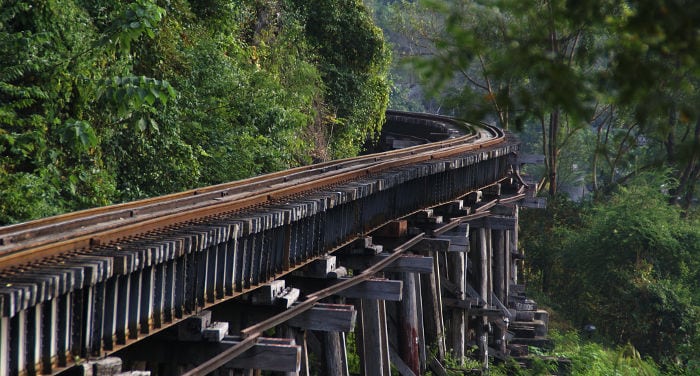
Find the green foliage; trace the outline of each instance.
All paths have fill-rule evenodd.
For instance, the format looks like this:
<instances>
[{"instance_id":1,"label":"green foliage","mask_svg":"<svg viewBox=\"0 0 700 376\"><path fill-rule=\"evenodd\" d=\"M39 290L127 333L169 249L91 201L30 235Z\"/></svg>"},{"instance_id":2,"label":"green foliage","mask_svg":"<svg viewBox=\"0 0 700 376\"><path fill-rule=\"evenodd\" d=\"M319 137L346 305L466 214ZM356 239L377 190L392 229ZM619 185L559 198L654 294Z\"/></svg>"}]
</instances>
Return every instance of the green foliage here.
<instances>
[{"instance_id":1,"label":"green foliage","mask_svg":"<svg viewBox=\"0 0 700 376\"><path fill-rule=\"evenodd\" d=\"M324 97L337 121L329 122L332 152L334 157L342 157L356 154L367 137L373 137L378 133L384 120L384 110L388 103L389 88L386 76L389 62L389 53L385 46L381 32L373 23L369 13L360 0L345 0L332 2L321 0L308 1L294 0L295 5L305 16L306 34L312 47L320 60L319 68L326 88Z\"/></svg>"},{"instance_id":2,"label":"green foliage","mask_svg":"<svg viewBox=\"0 0 700 376\"><path fill-rule=\"evenodd\" d=\"M1 223L15 222L66 211L176 191L246 177L337 156L355 154L366 137L379 130L387 99L386 68L387 56L380 31L372 24L365 8L357 1L327 4L321 1L315 8L292 0L200 1L161 1L49 0L33 1L13 0L0 3L0 50L12 52L0 55L0 182L3 192ZM335 35L321 34L334 29Z\"/></svg>"},{"instance_id":3,"label":"green foliage","mask_svg":"<svg viewBox=\"0 0 700 376\"><path fill-rule=\"evenodd\" d=\"M556 203L542 215L525 214L523 223L539 227L540 236L525 229L530 239L524 242L525 251L532 257L530 277L542 284L536 284L552 298L577 325L592 323L598 328L601 335L620 345L630 343L644 355L673 364L684 364L697 359L696 353L688 350L696 345L700 331L698 325L700 297L697 293L700 267L700 227L696 221L681 218L679 208L667 205L668 199L661 190L670 188L672 183L660 176L646 174L625 187L621 187L608 199L577 210L573 205ZM553 249L550 244L560 244Z\"/></svg>"},{"instance_id":4,"label":"green foliage","mask_svg":"<svg viewBox=\"0 0 700 376\"><path fill-rule=\"evenodd\" d=\"M596 343L582 340L576 332L561 333L554 331L549 332L555 344L554 354L571 360L572 366L572 375L579 376L599 376L618 375L653 376L663 374L652 359L642 358L635 348L629 344L620 347L616 350L610 350Z\"/></svg>"}]
</instances>

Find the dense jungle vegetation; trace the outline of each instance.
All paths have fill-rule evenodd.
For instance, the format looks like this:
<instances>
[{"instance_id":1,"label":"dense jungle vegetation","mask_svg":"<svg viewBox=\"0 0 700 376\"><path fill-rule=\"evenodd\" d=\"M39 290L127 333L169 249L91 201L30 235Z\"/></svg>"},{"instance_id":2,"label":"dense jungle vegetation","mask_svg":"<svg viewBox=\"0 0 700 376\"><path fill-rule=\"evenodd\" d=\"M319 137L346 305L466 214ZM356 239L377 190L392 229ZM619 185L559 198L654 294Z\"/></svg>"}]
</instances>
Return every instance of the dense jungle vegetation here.
<instances>
[{"instance_id":1,"label":"dense jungle vegetation","mask_svg":"<svg viewBox=\"0 0 700 376\"><path fill-rule=\"evenodd\" d=\"M380 129L388 99L389 87L386 75L389 56L380 30L373 24L370 14L359 0L324 1L320 0L166 0L107 1L101 0L0 0L0 215L0 225L86 208L224 182L320 160L355 155L365 140Z\"/></svg>"},{"instance_id":2,"label":"dense jungle vegetation","mask_svg":"<svg viewBox=\"0 0 700 376\"><path fill-rule=\"evenodd\" d=\"M521 250L527 256L526 283L529 293L553 309L559 342L553 353L572 357L575 375L611 375L700 374L700 225L697 194L700 177L700 25L700 2L687 0L588 0L584 1L458 0L367 0L393 49L391 107L434 112L494 123L519 133L525 153L544 155L544 167L529 166L522 172L536 180L548 202L548 208L521 210ZM581 339L582 327L590 323L598 329L590 338ZM526 374L548 374L545 367ZM520 374L511 368L493 371Z\"/></svg>"}]
</instances>

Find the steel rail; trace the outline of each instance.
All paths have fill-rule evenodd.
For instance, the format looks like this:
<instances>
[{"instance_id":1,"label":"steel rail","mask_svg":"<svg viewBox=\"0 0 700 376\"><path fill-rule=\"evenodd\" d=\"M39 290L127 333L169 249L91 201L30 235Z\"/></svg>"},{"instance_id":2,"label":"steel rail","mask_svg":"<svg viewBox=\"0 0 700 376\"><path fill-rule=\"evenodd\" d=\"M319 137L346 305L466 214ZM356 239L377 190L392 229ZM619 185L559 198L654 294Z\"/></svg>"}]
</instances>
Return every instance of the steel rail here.
<instances>
[{"instance_id":1,"label":"steel rail","mask_svg":"<svg viewBox=\"0 0 700 376\"><path fill-rule=\"evenodd\" d=\"M206 205L192 206L184 211L178 204L182 196L170 195L127 204L117 205L111 209L117 212L128 206L130 212L137 211L155 203L160 205L173 206L171 209L142 216L132 221L118 220L85 228L80 228L79 234L43 239L26 247L17 246L0 246L0 270L35 260L147 233L151 231L198 221L289 197L380 172L390 168L436 159L443 158L495 145L503 141L504 135L500 129L482 124L483 129L479 133L404 149L359 157L307 167L267 175L245 180L252 184L261 184L266 177L279 184L268 184L267 189L258 188L256 192L222 195L217 200L207 199ZM313 170L322 172L323 178L313 179L302 179L302 183L288 179L290 175ZM61 230L61 220L54 218L46 222L34 221L41 227L49 222L57 232ZM98 217L103 217L109 213L108 209L95 209ZM345 166L348 162L352 162L352 166L343 171L337 168L328 172L331 167ZM448 120L439 116L424 115L417 118ZM222 192L213 186L199 191L214 192ZM67 222L74 220L69 213ZM240 187L251 187L241 183ZM82 213L87 215L89 210Z\"/></svg>"},{"instance_id":2,"label":"steel rail","mask_svg":"<svg viewBox=\"0 0 700 376\"><path fill-rule=\"evenodd\" d=\"M399 258L404 252L414 246L425 237L425 232L415 236L404 243L396 247L390 255L368 268L358 275L323 289L307 296L304 301L290 308L259 323L241 330L243 340L189 371L185 372L182 376L189 376L204 375L216 370L255 345L257 340L265 331L283 323L296 316L310 309L321 300L367 280Z\"/></svg>"},{"instance_id":3,"label":"steel rail","mask_svg":"<svg viewBox=\"0 0 700 376\"><path fill-rule=\"evenodd\" d=\"M136 201L83 210L35 220L6 226L0 227L0 250L11 243L48 232L58 226L64 226L69 222L76 228L81 226L88 225L94 222L112 218L130 218L171 202L181 205L191 201L201 201L226 196L233 190L249 189L253 190L258 189L263 185L270 185L286 182L293 176L312 176L318 171L324 172L331 168L340 169L347 165L362 164L372 159L378 160L386 156L400 157L404 155L409 155L445 145L440 142L435 142L428 145L420 145L395 151L376 153L369 156L360 156L325 162L266 174L237 181L224 183ZM437 115L407 113L395 111L387 111L387 113L408 117L424 119L438 119L446 123L466 129L470 124L458 120ZM476 137L473 132L465 137ZM459 142L465 142L464 138Z\"/></svg>"}]
</instances>

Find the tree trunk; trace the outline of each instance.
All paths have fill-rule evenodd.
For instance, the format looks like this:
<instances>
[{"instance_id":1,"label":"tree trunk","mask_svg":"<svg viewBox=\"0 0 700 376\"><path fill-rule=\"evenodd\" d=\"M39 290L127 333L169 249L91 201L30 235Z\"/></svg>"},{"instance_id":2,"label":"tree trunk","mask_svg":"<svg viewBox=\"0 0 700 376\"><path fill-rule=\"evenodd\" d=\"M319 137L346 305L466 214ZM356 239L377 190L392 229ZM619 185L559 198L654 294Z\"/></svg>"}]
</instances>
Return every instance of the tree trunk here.
<instances>
[{"instance_id":1,"label":"tree trunk","mask_svg":"<svg viewBox=\"0 0 700 376\"><path fill-rule=\"evenodd\" d=\"M559 126L559 109L555 109L550 115L549 128L549 143L547 153L547 157L549 161L549 169L548 173L549 183L549 195L553 197L557 192L557 170L558 166L557 149L557 138Z\"/></svg>"}]
</instances>

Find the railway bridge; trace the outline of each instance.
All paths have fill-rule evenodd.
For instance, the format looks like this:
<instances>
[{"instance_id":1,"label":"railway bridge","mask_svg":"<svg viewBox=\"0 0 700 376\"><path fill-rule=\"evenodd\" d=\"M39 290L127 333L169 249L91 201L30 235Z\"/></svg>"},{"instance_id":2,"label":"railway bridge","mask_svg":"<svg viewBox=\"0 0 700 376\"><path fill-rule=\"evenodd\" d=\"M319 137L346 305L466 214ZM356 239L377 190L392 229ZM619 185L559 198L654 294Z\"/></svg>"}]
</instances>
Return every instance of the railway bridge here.
<instances>
[{"instance_id":1,"label":"railway bridge","mask_svg":"<svg viewBox=\"0 0 700 376\"><path fill-rule=\"evenodd\" d=\"M392 366L402 375L443 374L446 356L459 360L468 355L481 360L481 369L487 368L490 360L526 354L527 346L545 341L547 314L526 298L519 282L518 208L529 193L518 173L518 141L511 135L488 125L470 124L447 117L389 111L382 141L389 151L314 165L161 197L78 212L0 228L0 376L51 374L140 375L259 374L261 370L292 375L347 375L357 364L347 359L349 351L359 356L359 372L366 375L390 375Z\"/></svg>"}]
</instances>

